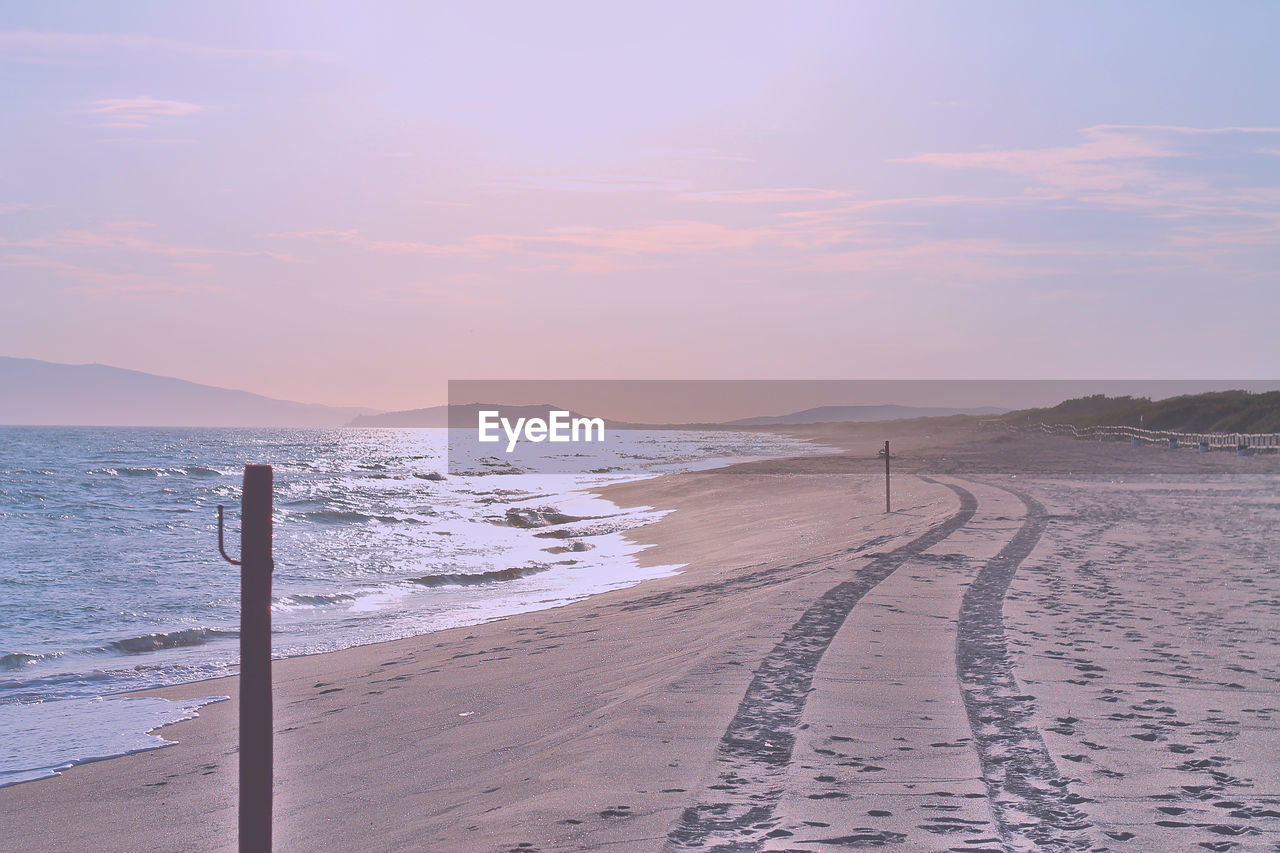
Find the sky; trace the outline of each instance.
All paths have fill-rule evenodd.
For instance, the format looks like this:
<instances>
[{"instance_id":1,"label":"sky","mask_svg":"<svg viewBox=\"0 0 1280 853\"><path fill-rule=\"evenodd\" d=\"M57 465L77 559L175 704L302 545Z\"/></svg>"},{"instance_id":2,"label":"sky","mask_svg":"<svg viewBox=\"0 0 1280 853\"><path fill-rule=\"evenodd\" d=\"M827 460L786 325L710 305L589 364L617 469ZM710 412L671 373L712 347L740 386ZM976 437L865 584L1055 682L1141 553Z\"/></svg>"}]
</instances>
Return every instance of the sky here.
<instances>
[{"instance_id":1,"label":"sky","mask_svg":"<svg viewBox=\"0 0 1280 853\"><path fill-rule=\"evenodd\" d=\"M1275 378L1280 358L1280 50L1280 5L1269 2L600 3L52 2L0 5L0 354L72 363L97 362L307 402L398 409L443 403L446 379Z\"/></svg>"}]
</instances>

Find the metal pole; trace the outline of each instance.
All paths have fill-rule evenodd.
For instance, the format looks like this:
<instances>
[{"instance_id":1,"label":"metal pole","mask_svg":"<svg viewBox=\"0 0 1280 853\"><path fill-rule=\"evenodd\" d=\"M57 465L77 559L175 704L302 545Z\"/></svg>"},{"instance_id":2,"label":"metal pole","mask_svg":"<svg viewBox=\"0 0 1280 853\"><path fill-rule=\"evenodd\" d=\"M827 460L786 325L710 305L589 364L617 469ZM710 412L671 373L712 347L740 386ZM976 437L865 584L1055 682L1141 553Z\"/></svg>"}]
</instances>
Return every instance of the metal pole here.
<instances>
[{"instance_id":1,"label":"metal pole","mask_svg":"<svg viewBox=\"0 0 1280 853\"><path fill-rule=\"evenodd\" d=\"M891 513L890 498L890 444L887 439L884 444L885 470L885 514Z\"/></svg>"},{"instance_id":2,"label":"metal pole","mask_svg":"<svg viewBox=\"0 0 1280 853\"><path fill-rule=\"evenodd\" d=\"M241 539L241 603L240 740L239 767L240 791L239 818L239 848L242 853L271 853L272 836L273 730L271 683L271 650L272 498L273 473L271 465L245 465L243 484Z\"/></svg>"}]
</instances>

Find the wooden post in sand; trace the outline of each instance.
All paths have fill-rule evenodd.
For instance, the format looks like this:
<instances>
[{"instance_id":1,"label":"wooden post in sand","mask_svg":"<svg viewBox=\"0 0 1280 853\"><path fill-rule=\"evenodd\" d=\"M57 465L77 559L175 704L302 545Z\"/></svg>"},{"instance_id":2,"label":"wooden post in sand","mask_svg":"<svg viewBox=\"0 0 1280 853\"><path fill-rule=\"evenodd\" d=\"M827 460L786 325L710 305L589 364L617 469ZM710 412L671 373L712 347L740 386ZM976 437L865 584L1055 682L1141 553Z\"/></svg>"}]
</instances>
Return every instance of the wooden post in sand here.
<instances>
[{"instance_id":1,"label":"wooden post in sand","mask_svg":"<svg viewBox=\"0 0 1280 853\"><path fill-rule=\"evenodd\" d=\"M239 791L239 846L241 853L270 853L272 842L273 730L271 682L271 655L272 499L273 474L271 465L245 465L243 484L241 543L241 631Z\"/></svg>"},{"instance_id":2,"label":"wooden post in sand","mask_svg":"<svg viewBox=\"0 0 1280 853\"><path fill-rule=\"evenodd\" d=\"M891 513L890 498L890 444L888 440L885 440L883 452L885 459L885 514Z\"/></svg>"}]
</instances>

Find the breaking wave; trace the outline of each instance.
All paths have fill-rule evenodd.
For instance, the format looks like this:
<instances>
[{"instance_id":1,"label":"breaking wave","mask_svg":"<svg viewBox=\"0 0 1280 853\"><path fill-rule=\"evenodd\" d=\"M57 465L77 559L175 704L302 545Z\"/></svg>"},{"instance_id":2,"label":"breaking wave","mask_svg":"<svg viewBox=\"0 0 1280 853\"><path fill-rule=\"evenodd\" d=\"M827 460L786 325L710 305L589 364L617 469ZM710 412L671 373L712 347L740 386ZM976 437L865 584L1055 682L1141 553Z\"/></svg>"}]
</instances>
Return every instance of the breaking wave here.
<instances>
[{"instance_id":1,"label":"breaking wave","mask_svg":"<svg viewBox=\"0 0 1280 853\"><path fill-rule=\"evenodd\" d=\"M137 654L166 649L203 645L211 639L226 637L239 637L239 631L208 628L193 628L164 633L153 633L122 639L109 643L106 648L128 654Z\"/></svg>"},{"instance_id":2,"label":"breaking wave","mask_svg":"<svg viewBox=\"0 0 1280 853\"><path fill-rule=\"evenodd\" d=\"M46 658L46 655L22 653L11 653L0 656L0 670L19 670L30 664Z\"/></svg>"},{"instance_id":3,"label":"breaking wave","mask_svg":"<svg viewBox=\"0 0 1280 853\"><path fill-rule=\"evenodd\" d=\"M332 594L293 594L273 599L273 605L285 608L293 607L319 607L336 604L350 603L356 600L356 596L346 593L336 593Z\"/></svg>"},{"instance_id":4,"label":"breaking wave","mask_svg":"<svg viewBox=\"0 0 1280 853\"><path fill-rule=\"evenodd\" d=\"M515 580L531 576L548 570L552 567L543 563L532 565L474 573L431 574L409 579L411 583L427 587L454 586L467 586Z\"/></svg>"}]
</instances>

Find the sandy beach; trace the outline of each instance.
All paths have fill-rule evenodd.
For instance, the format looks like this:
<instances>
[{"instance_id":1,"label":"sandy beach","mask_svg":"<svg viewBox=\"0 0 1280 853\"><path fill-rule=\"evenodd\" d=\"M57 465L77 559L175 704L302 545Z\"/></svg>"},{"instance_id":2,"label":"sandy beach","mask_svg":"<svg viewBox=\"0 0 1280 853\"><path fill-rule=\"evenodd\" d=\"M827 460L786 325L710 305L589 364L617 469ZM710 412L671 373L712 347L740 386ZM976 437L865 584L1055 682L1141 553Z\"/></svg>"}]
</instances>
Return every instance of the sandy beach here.
<instances>
[{"instance_id":1,"label":"sandy beach","mask_svg":"<svg viewBox=\"0 0 1280 853\"><path fill-rule=\"evenodd\" d=\"M1280 841L1280 497L1280 459L989 433L923 421L904 424L797 428L792 432L848 449L839 455L743 465L609 487L604 496L622 506L647 505L675 511L635 533L650 564L687 564L681 573L557 608L410 639L276 662L275 838L279 850L559 851L586 850L1274 850ZM18 850L228 850L236 846L236 703L233 697L161 732L173 747L75 767L59 777L0 789L0 848ZM874 449L886 436L895 442L894 513L883 514L883 471ZM170 698L236 694L232 679L164 689Z\"/></svg>"}]
</instances>

